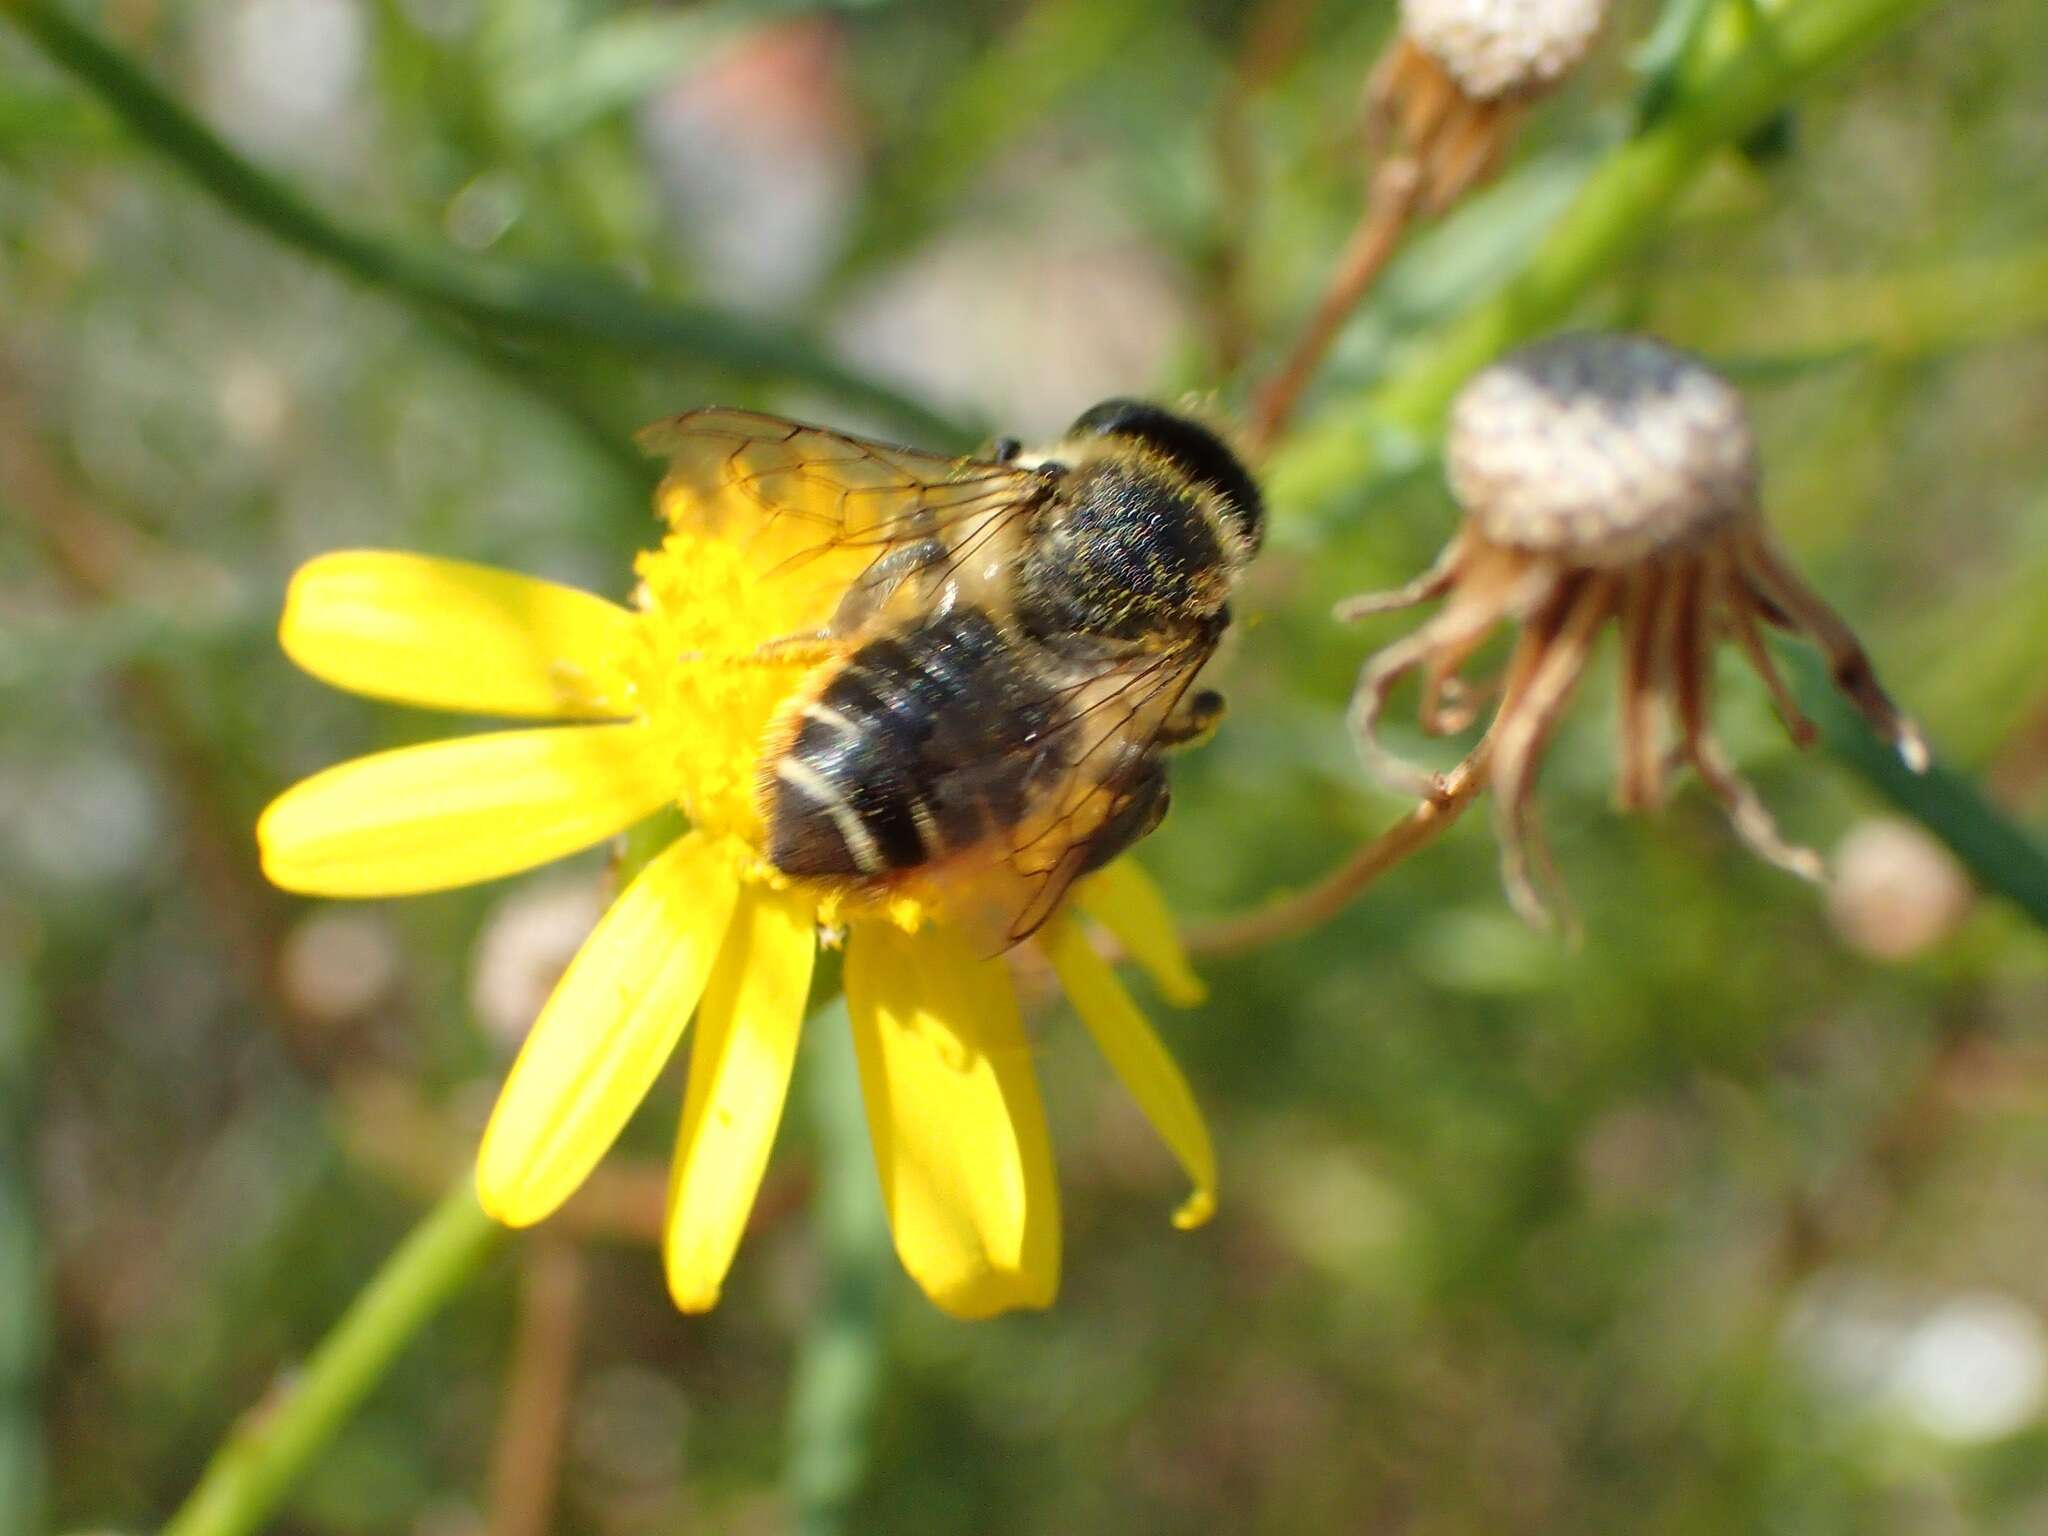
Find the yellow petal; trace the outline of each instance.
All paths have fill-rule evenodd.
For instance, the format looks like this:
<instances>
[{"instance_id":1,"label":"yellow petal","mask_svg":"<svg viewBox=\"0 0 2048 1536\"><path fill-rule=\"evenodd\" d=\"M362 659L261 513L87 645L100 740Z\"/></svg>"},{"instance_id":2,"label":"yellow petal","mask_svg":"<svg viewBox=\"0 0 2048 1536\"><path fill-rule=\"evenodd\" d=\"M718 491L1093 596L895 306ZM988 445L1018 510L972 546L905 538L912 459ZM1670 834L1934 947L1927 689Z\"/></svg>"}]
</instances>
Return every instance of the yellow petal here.
<instances>
[{"instance_id":1,"label":"yellow petal","mask_svg":"<svg viewBox=\"0 0 2048 1536\"><path fill-rule=\"evenodd\" d=\"M959 1317L983 1317L1016 1307L1044 1307L1056 1293L1059 1262L1058 1198L1047 1129L1013 989L1003 964L978 958L958 934L930 924L913 936L883 922L856 925L845 962L845 987L878 1169L897 1251L906 1269L940 1308Z\"/></svg>"},{"instance_id":2,"label":"yellow petal","mask_svg":"<svg viewBox=\"0 0 2048 1536\"><path fill-rule=\"evenodd\" d=\"M1207 997L1207 988L1192 968L1172 915L1158 886L1133 859L1125 856L1076 885L1075 904L1111 932L1134 961L1150 975L1164 998L1178 1006L1190 1008Z\"/></svg>"},{"instance_id":3,"label":"yellow petal","mask_svg":"<svg viewBox=\"0 0 2048 1536\"><path fill-rule=\"evenodd\" d=\"M671 1296L683 1311L700 1312L715 1306L753 1204L785 1101L815 960L815 903L794 893L749 886L743 892L701 1001L668 1204L664 1256Z\"/></svg>"},{"instance_id":4,"label":"yellow petal","mask_svg":"<svg viewBox=\"0 0 2048 1536\"><path fill-rule=\"evenodd\" d=\"M699 1001L731 920L739 881L731 860L712 840L694 832L679 839L644 869L615 902L566 970L512 1068L484 1136L477 1173L479 1198L490 1215L510 1225L524 1226L547 1216L577 1187L618 1135L670 1056Z\"/></svg>"},{"instance_id":5,"label":"yellow petal","mask_svg":"<svg viewBox=\"0 0 2048 1536\"><path fill-rule=\"evenodd\" d=\"M386 752L338 765L297 784L271 803L258 822L257 835L265 874L279 887L308 894L359 897L411 894L479 882L537 866L609 837L672 801L673 769L651 733L637 724L549 728L488 734Z\"/></svg>"},{"instance_id":6,"label":"yellow petal","mask_svg":"<svg viewBox=\"0 0 2048 1536\"><path fill-rule=\"evenodd\" d=\"M635 617L627 610L585 592L532 578L466 563L387 551L346 551L317 558L300 569L290 584L280 628L280 643L293 661L313 675L342 689L419 706L522 717L599 718L633 713L619 661L631 647Z\"/></svg>"},{"instance_id":7,"label":"yellow petal","mask_svg":"<svg viewBox=\"0 0 2048 1536\"><path fill-rule=\"evenodd\" d=\"M1072 920L1061 914L1042 930L1039 940L1074 1007L1121 1081L1188 1174L1195 1188L1173 1217L1175 1225L1184 1229L1204 1224L1214 1212L1217 1170L1208 1128L1183 1074L1115 974Z\"/></svg>"}]
</instances>

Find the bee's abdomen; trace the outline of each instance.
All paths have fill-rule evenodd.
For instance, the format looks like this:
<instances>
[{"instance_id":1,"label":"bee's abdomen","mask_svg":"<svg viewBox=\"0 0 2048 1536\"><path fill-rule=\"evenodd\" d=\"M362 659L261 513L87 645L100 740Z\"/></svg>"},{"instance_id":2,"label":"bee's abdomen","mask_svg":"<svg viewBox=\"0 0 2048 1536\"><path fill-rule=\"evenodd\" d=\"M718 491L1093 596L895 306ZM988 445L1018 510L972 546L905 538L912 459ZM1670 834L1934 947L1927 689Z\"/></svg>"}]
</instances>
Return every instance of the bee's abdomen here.
<instances>
[{"instance_id":1,"label":"bee's abdomen","mask_svg":"<svg viewBox=\"0 0 2048 1536\"><path fill-rule=\"evenodd\" d=\"M928 620L912 630L866 642L803 710L797 728L768 785L769 858L791 875L874 877L910 869L972 845L1020 820L1038 783L1056 775L1058 698L1022 666L1002 633L981 609L968 607Z\"/></svg>"}]
</instances>

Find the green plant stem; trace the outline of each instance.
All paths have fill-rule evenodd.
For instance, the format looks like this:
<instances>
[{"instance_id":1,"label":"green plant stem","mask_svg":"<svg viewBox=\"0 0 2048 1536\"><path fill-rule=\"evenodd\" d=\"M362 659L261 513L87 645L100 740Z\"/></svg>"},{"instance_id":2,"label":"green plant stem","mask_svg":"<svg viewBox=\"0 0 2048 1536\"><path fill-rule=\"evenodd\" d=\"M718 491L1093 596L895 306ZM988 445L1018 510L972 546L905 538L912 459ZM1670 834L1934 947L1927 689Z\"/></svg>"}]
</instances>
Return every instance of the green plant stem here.
<instances>
[{"instance_id":1,"label":"green plant stem","mask_svg":"<svg viewBox=\"0 0 2048 1536\"><path fill-rule=\"evenodd\" d=\"M611 281L457 257L433 248L398 244L349 227L327 215L285 183L246 160L160 89L124 55L69 18L55 0L20 0L7 11L52 59L77 77L127 126L241 217L320 260L436 312L452 314L507 335L592 342L635 354L684 356L746 374L784 378L886 418L931 447L965 449L980 433L834 360L807 337L707 308L656 302Z\"/></svg>"},{"instance_id":2,"label":"green plant stem","mask_svg":"<svg viewBox=\"0 0 2048 1536\"><path fill-rule=\"evenodd\" d=\"M847 1528L851 1505L866 1477L875 1411L886 1358L883 1309L892 1264L885 1213L869 1144L856 1061L844 1000L816 1013L806 1026L804 1048L809 1108L816 1134L818 1182L812 1210L823 1267L824 1294L805 1331L796 1362L787 1435L785 1485L800 1536L833 1536Z\"/></svg>"},{"instance_id":3,"label":"green plant stem","mask_svg":"<svg viewBox=\"0 0 2048 1536\"><path fill-rule=\"evenodd\" d=\"M1499 292L1441 331L1395 374L1366 393L1334 401L1275 455L1267 478L1272 502L1284 518L1316 515L1357 492L1370 479L1390 438L1424 438L1436 428L1457 389L1472 373L1511 347L1564 321L1592 286L1658 233L1680 194L1713 152L1754 130L1824 72L1934 7L1938 0L1796 0L1777 11L1754 42L1704 64L1698 76L1649 127L1620 146L1590 176L1573 203L1533 250L1527 263Z\"/></svg>"},{"instance_id":4,"label":"green plant stem","mask_svg":"<svg viewBox=\"0 0 2048 1536\"><path fill-rule=\"evenodd\" d=\"M49 1319L34 1205L29 1130L43 1022L41 1006L24 957L0 931L0 1536L31 1536L42 1530L45 1482L42 1391L46 1362Z\"/></svg>"},{"instance_id":5,"label":"green plant stem","mask_svg":"<svg viewBox=\"0 0 2048 1536\"><path fill-rule=\"evenodd\" d=\"M1909 771L1889 745L1877 738L1850 704L1833 687L1821 658L1801 649L1783 648L1782 652L1802 706L1818 726L1827 749L1858 772L1903 813L1920 823L1954 854L1981 888L2009 899L2044 929L2048 929L2048 849L1992 806L1970 780L1936 763L1923 775Z\"/></svg>"},{"instance_id":6,"label":"green plant stem","mask_svg":"<svg viewBox=\"0 0 2048 1536\"><path fill-rule=\"evenodd\" d=\"M466 1177L408 1236L298 1373L246 1416L216 1452L192 1494L164 1528L161 1536L239 1536L263 1526L301 1473L347 1421L402 1348L434 1312L475 1274L502 1236L502 1230L484 1214Z\"/></svg>"}]
</instances>

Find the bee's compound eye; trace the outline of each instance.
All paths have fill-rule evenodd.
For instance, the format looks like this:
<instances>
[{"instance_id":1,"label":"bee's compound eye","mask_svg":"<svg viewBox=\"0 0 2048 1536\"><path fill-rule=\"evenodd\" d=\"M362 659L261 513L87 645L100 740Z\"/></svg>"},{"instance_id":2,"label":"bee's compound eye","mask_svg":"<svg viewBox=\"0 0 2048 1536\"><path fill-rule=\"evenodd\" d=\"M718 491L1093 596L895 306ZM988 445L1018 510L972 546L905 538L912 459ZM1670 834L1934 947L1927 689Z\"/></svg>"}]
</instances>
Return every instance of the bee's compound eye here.
<instances>
[{"instance_id":1,"label":"bee's compound eye","mask_svg":"<svg viewBox=\"0 0 2048 1536\"><path fill-rule=\"evenodd\" d=\"M1022 441L1015 437L1006 436L995 440L991 450L993 462L1006 465L1015 460L1022 451Z\"/></svg>"},{"instance_id":2,"label":"bee's compound eye","mask_svg":"<svg viewBox=\"0 0 2048 1536\"><path fill-rule=\"evenodd\" d=\"M1257 485L1231 448L1202 424L1145 401L1117 398L1100 403L1077 418L1068 435L1119 437L1141 443L1172 463L1190 479L1218 493L1243 536L1256 548L1263 536L1263 502Z\"/></svg>"}]
</instances>

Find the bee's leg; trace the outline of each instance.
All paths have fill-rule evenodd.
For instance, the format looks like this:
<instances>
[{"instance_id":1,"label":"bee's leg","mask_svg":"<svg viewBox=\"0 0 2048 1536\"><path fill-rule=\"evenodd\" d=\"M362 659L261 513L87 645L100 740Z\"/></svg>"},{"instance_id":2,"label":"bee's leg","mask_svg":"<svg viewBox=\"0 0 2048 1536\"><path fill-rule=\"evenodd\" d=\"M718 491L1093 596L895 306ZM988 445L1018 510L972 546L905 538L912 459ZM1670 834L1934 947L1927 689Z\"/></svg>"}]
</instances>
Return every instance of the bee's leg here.
<instances>
[{"instance_id":1,"label":"bee's leg","mask_svg":"<svg viewBox=\"0 0 2048 1536\"><path fill-rule=\"evenodd\" d=\"M833 638L844 638L867 626L908 578L944 561L949 551L938 538L927 538L891 551L875 562L843 596L824 633Z\"/></svg>"},{"instance_id":2,"label":"bee's leg","mask_svg":"<svg viewBox=\"0 0 2048 1536\"><path fill-rule=\"evenodd\" d=\"M1155 738L1157 744L1166 747L1180 747L1201 743L1212 734L1225 714L1226 704L1221 692L1211 689L1201 689L1185 697L1163 723Z\"/></svg>"},{"instance_id":3,"label":"bee's leg","mask_svg":"<svg viewBox=\"0 0 2048 1536\"><path fill-rule=\"evenodd\" d=\"M1086 874L1101 869L1154 830L1164 818L1171 800L1164 764L1152 756L1118 795L1116 803L1090 841L1081 873Z\"/></svg>"},{"instance_id":4,"label":"bee's leg","mask_svg":"<svg viewBox=\"0 0 2048 1536\"><path fill-rule=\"evenodd\" d=\"M845 640L859 631L877 615L905 580L918 572L944 560L947 552L943 543L933 537L896 549L878 559L844 594L827 623L817 630L782 636L762 643L755 654L760 660L806 664L818 663L842 652Z\"/></svg>"}]
</instances>

